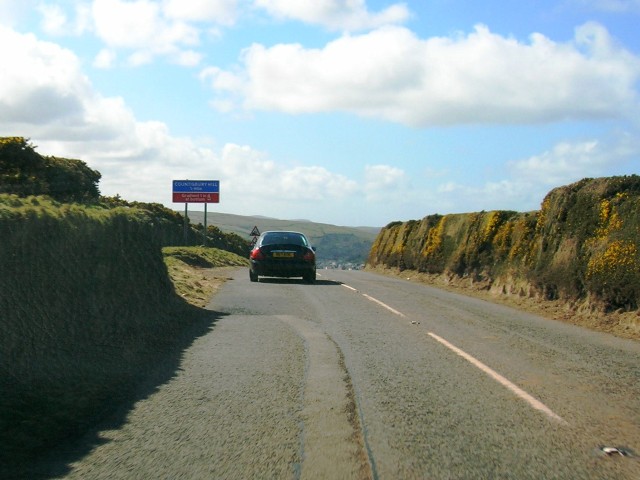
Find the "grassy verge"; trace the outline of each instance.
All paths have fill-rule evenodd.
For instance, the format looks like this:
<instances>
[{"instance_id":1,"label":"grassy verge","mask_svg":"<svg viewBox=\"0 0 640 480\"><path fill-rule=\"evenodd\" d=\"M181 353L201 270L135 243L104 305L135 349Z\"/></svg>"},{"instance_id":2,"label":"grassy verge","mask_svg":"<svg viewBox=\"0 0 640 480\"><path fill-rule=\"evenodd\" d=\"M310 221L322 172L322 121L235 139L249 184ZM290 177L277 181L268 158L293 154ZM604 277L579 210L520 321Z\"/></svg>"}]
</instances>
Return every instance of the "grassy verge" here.
<instances>
[{"instance_id":1,"label":"grassy verge","mask_svg":"<svg viewBox=\"0 0 640 480\"><path fill-rule=\"evenodd\" d=\"M192 305L199 307L206 306L214 292L229 278L227 274L229 268L243 266L248 266L248 260L233 253L213 248L197 247L166 247L161 250L176 293Z\"/></svg>"}]
</instances>

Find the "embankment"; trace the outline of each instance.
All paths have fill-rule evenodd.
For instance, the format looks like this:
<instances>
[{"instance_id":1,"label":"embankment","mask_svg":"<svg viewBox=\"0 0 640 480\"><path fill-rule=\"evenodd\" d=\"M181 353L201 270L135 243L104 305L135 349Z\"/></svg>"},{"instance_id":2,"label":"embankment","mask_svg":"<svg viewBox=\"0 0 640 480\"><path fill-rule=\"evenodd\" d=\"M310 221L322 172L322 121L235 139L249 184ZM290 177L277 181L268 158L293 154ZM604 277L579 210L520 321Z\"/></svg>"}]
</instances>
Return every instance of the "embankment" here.
<instances>
[{"instance_id":1,"label":"embankment","mask_svg":"<svg viewBox=\"0 0 640 480\"><path fill-rule=\"evenodd\" d=\"M14 195L0 195L0 437L0 476L6 479L12 467L26 462L66 438L77 436L125 400L160 359L171 356L177 368L180 349L192 340L195 326L204 332L215 319L215 314L190 305L176 293L162 256L162 225L146 210L124 207L112 208L60 203L41 197L18 198Z\"/></svg>"},{"instance_id":2,"label":"embankment","mask_svg":"<svg viewBox=\"0 0 640 480\"><path fill-rule=\"evenodd\" d=\"M498 211L445 215L432 215L416 221L390 223L381 231L372 247L367 264L369 268L416 271L437 283L463 285L469 288L489 292L495 296L519 297L561 304L567 319L625 336L640 338L640 214L640 176L633 176L587 179L552 190L545 198L539 211L529 212Z\"/></svg>"}]
</instances>

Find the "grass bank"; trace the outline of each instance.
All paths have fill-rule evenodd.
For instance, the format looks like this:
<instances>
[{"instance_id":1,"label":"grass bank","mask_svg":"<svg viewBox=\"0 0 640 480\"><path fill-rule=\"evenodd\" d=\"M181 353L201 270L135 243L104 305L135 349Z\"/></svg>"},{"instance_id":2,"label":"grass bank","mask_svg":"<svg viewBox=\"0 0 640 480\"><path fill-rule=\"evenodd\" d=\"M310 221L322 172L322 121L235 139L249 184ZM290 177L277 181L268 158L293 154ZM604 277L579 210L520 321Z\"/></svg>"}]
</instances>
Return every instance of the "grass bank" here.
<instances>
[{"instance_id":1,"label":"grass bank","mask_svg":"<svg viewBox=\"0 0 640 480\"><path fill-rule=\"evenodd\" d=\"M149 213L135 208L110 209L74 204L63 204L41 197L19 198L13 195L0 195L0 369L0 478L10 478L19 468L60 442L77 437L128 399L161 358L170 356L177 369L181 351L193 340L194 326L198 326L196 334L203 334L215 319L215 313L200 308L208 295L207 289L196 290L203 267L221 265L242 265L244 258L210 249L162 249L155 227L157 223Z\"/></svg>"},{"instance_id":2,"label":"grass bank","mask_svg":"<svg viewBox=\"0 0 640 480\"><path fill-rule=\"evenodd\" d=\"M554 189L544 198L540 211L530 212L497 211L427 216L420 220L391 223L382 229L372 247L367 264L369 268L396 270L406 277L434 279L437 283L463 287L470 291L484 291L498 299L517 300L523 303L537 303L564 312L553 316L572 322L625 336L637 337L640 330L640 221L640 175L581 180L573 184Z\"/></svg>"},{"instance_id":3,"label":"grass bank","mask_svg":"<svg viewBox=\"0 0 640 480\"><path fill-rule=\"evenodd\" d=\"M248 266L249 260L230 252L213 248L197 247L164 247L162 251L167 268L177 294L192 305L199 307L205 307L218 287L228 279L228 272L230 268Z\"/></svg>"}]
</instances>

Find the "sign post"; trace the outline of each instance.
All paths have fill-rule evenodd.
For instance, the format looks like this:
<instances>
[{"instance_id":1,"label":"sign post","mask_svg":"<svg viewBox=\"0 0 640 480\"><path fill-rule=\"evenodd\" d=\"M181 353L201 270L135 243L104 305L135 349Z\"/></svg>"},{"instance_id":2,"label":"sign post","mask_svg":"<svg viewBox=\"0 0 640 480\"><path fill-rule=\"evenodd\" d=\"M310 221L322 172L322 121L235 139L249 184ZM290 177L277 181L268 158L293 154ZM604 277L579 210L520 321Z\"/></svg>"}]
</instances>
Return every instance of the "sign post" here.
<instances>
[{"instance_id":1,"label":"sign post","mask_svg":"<svg viewBox=\"0 0 640 480\"><path fill-rule=\"evenodd\" d=\"M219 180L173 180L173 187L172 194L174 203L185 203L185 214L184 225L185 245L187 242L187 231L188 203L204 203L204 222L203 243L206 247L207 223L207 203L219 203Z\"/></svg>"},{"instance_id":2,"label":"sign post","mask_svg":"<svg viewBox=\"0 0 640 480\"><path fill-rule=\"evenodd\" d=\"M183 222L184 229L183 227L184 233L184 246L188 245L188 223L187 225L188 217L188 203L185 203L185 210Z\"/></svg>"},{"instance_id":3,"label":"sign post","mask_svg":"<svg viewBox=\"0 0 640 480\"><path fill-rule=\"evenodd\" d=\"M257 226L254 226L250 234L253 238L251 244L251 248L252 248L256 245L258 237L260 236L260 231L259 231Z\"/></svg>"}]
</instances>

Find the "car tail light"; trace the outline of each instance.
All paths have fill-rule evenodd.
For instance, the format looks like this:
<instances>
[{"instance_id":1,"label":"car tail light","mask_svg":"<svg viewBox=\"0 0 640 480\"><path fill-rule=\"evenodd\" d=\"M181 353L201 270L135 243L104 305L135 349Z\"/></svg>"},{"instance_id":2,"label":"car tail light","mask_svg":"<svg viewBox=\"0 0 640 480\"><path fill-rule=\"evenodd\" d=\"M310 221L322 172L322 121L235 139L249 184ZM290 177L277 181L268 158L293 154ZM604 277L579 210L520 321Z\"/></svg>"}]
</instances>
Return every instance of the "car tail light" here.
<instances>
[{"instance_id":1,"label":"car tail light","mask_svg":"<svg viewBox=\"0 0 640 480\"><path fill-rule=\"evenodd\" d=\"M253 249L250 254L250 258L253 260L264 260L265 258L265 256L262 251L259 248Z\"/></svg>"},{"instance_id":2,"label":"car tail light","mask_svg":"<svg viewBox=\"0 0 640 480\"><path fill-rule=\"evenodd\" d=\"M312 262L315 260L315 255L312 251L308 251L304 254L303 258L305 261Z\"/></svg>"}]
</instances>

